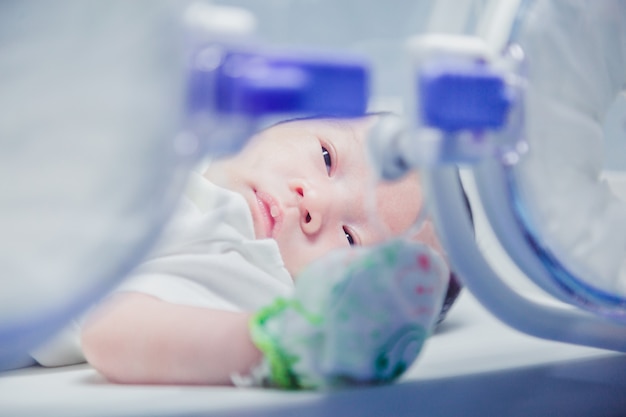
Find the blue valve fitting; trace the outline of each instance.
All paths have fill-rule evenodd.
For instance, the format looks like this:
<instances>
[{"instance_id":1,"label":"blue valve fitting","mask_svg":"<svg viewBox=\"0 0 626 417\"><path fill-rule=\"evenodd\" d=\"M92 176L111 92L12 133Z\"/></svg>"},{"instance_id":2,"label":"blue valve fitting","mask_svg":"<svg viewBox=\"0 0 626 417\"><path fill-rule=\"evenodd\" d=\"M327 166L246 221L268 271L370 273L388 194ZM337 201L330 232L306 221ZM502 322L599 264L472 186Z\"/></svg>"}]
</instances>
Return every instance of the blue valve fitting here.
<instances>
[{"instance_id":1,"label":"blue valve fitting","mask_svg":"<svg viewBox=\"0 0 626 417\"><path fill-rule=\"evenodd\" d=\"M253 51L224 51L220 63L210 73L199 69L192 70L189 96L191 111L210 109L219 114L234 114L253 117L279 113L311 114L342 117L353 117L363 115L366 111L369 86L369 73L365 61L355 58L329 56L303 55L298 53Z\"/></svg>"},{"instance_id":2,"label":"blue valve fitting","mask_svg":"<svg viewBox=\"0 0 626 417\"><path fill-rule=\"evenodd\" d=\"M502 128L505 124L512 101L507 92L507 87L501 75L482 62L466 62L444 61L429 64L423 67L418 77L421 117L423 124L450 133L457 132L461 130L474 130L497 129Z\"/></svg>"}]
</instances>

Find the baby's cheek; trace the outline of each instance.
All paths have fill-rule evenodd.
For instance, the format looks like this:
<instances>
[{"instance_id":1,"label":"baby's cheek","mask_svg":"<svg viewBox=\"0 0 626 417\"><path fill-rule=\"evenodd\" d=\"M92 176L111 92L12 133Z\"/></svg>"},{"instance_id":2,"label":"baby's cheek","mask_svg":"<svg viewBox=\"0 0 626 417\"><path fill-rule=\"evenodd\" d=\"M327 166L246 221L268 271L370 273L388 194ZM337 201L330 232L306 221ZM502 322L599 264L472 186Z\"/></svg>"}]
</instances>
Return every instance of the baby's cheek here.
<instances>
[{"instance_id":1,"label":"baby's cheek","mask_svg":"<svg viewBox=\"0 0 626 417\"><path fill-rule=\"evenodd\" d=\"M328 255L328 254L342 246L337 243L319 242L321 241L313 242L307 239L301 240L295 239L278 241L282 259L286 268L293 278L301 273L303 269L313 262Z\"/></svg>"},{"instance_id":2,"label":"baby's cheek","mask_svg":"<svg viewBox=\"0 0 626 417\"><path fill-rule=\"evenodd\" d=\"M287 239L283 238L278 240L278 245L283 262L286 268L291 275L293 277L299 274L302 269L312 261L309 249L301 242L295 241L292 239Z\"/></svg>"}]
</instances>

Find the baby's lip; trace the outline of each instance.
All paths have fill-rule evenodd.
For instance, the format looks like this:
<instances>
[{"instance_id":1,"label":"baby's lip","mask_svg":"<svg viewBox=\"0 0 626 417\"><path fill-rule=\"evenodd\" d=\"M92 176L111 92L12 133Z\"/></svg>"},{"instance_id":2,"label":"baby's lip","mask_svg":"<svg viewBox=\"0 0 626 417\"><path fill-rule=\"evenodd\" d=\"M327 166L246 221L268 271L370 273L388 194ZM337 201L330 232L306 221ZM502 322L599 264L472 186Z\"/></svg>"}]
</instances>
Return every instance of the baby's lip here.
<instances>
[{"instance_id":1,"label":"baby's lip","mask_svg":"<svg viewBox=\"0 0 626 417\"><path fill-rule=\"evenodd\" d=\"M255 190L255 195L260 214L260 220L263 226L264 236L258 236L261 238L274 238L282 223L283 213L276 199L269 194L261 191Z\"/></svg>"}]
</instances>

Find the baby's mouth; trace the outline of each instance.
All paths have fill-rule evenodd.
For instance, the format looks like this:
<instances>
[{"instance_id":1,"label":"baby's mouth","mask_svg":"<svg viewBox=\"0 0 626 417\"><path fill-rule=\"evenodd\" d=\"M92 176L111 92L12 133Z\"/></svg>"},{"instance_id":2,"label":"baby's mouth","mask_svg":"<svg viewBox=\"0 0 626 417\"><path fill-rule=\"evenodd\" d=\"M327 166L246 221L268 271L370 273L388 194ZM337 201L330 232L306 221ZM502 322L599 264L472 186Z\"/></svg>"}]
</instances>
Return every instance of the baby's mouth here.
<instances>
[{"instance_id":1,"label":"baby's mouth","mask_svg":"<svg viewBox=\"0 0 626 417\"><path fill-rule=\"evenodd\" d=\"M261 221L263 226L264 236L260 236L258 237L270 238L274 238L282 223L282 212L276 200L270 194L255 190L255 196L260 213Z\"/></svg>"}]
</instances>

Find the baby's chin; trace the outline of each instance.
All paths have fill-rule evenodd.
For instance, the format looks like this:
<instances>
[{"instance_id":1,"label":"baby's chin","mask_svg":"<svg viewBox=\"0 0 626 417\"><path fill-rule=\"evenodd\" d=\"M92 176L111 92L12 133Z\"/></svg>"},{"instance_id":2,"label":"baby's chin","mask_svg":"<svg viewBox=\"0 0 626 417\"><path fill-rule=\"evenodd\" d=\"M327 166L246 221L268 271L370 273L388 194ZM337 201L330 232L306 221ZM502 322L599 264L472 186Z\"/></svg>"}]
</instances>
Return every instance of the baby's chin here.
<instances>
[{"instance_id":1,"label":"baby's chin","mask_svg":"<svg viewBox=\"0 0 626 417\"><path fill-rule=\"evenodd\" d=\"M304 268L304 266L298 266L294 265L290 262L285 260L285 258L282 254L282 250L281 252L281 257L283 260L284 265L292 279L293 280L295 281L298 276L302 271Z\"/></svg>"},{"instance_id":2,"label":"baby's chin","mask_svg":"<svg viewBox=\"0 0 626 417\"><path fill-rule=\"evenodd\" d=\"M302 272L312 261L305 262L303 261L291 259L290 257L285 255L285 252L279 243L277 241L283 263L285 268L288 272L294 281L295 281Z\"/></svg>"},{"instance_id":3,"label":"baby's chin","mask_svg":"<svg viewBox=\"0 0 626 417\"><path fill-rule=\"evenodd\" d=\"M296 281L300 275L304 273L311 265L315 263L328 262L332 254L338 251L352 250L354 248L347 247L339 247L331 249L320 255L304 259L300 258L296 259L285 257L284 253L281 249L281 256L285 267L294 281Z\"/></svg>"}]
</instances>

